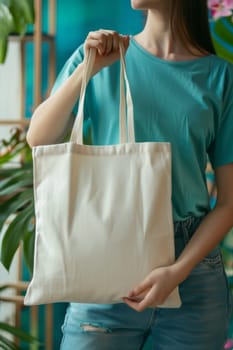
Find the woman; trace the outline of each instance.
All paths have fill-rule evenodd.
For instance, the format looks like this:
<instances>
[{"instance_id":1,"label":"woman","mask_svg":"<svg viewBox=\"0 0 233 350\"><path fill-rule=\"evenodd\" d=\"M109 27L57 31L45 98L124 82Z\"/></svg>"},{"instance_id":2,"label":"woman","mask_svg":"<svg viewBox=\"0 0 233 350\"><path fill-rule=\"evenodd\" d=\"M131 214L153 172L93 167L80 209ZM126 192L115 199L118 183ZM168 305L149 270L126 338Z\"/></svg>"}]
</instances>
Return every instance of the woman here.
<instances>
[{"instance_id":1,"label":"woman","mask_svg":"<svg viewBox=\"0 0 233 350\"><path fill-rule=\"evenodd\" d=\"M230 64L215 56L209 33L207 7L204 0L131 0L132 8L147 11L147 19L143 31L131 38L109 30L101 30L89 33L85 42L68 61L56 82L52 96L37 108L33 115L27 137L29 145L49 144L61 141L73 122L72 112L79 94L83 70L83 56L89 48L96 48L96 57L86 101L86 119L91 121L93 142L97 144L115 144L118 139L117 121L118 111L116 102L119 80L119 42L123 42L126 50L126 65L134 104L136 141L171 141L173 151L172 196L175 236L176 260L174 264L156 269L143 281L131 291L122 304L108 305L70 304L63 329L64 333L61 349L131 350L142 349L149 334L152 338L154 350L223 350L230 312L230 296L218 245L233 225L233 145L232 141L233 127L233 69ZM207 153L214 169L218 193L216 207L210 212L205 177ZM183 305L176 309L163 309L158 307L178 284Z\"/></svg>"}]
</instances>

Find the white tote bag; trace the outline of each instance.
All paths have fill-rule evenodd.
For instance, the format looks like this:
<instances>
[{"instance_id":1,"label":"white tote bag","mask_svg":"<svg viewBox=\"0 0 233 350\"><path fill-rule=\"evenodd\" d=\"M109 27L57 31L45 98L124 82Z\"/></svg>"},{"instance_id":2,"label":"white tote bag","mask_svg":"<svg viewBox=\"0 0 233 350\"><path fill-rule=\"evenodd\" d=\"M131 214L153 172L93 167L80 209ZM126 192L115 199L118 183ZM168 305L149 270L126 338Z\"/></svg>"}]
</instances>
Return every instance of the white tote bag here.
<instances>
[{"instance_id":1,"label":"white tote bag","mask_svg":"<svg viewBox=\"0 0 233 350\"><path fill-rule=\"evenodd\" d=\"M59 144L33 147L34 183L34 191L36 222L36 233L33 277L29 285L25 298L25 305L31 305L58 302L114 303L122 302L122 297L127 296L130 290L138 284L156 267L168 265L174 263L174 238L171 199L171 151L169 143L153 142L135 143L133 108L128 81L126 76L123 49L121 48L121 60L120 123L120 144L108 146L92 146L83 144L83 112L86 87L95 57L95 50L90 50L85 66L85 70L81 92L78 113L71 136L70 142ZM162 307L179 307L181 303L177 287L169 296ZM126 106L127 110L128 127L126 127Z\"/></svg>"}]
</instances>

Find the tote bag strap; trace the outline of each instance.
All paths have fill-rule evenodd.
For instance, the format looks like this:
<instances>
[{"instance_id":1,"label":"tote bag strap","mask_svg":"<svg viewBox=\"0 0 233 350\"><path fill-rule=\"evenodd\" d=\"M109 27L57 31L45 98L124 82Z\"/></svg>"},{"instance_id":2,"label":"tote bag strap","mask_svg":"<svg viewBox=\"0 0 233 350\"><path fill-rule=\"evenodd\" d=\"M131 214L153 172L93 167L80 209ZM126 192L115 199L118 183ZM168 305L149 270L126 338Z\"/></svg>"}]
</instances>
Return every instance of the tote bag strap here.
<instances>
[{"instance_id":1,"label":"tote bag strap","mask_svg":"<svg viewBox=\"0 0 233 350\"><path fill-rule=\"evenodd\" d=\"M120 77L120 102L119 119L120 123L119 127L120 133L120 143L126 143L127 141L130 143L135 143L134 119L134 115L132 97L131 95L129 83L126 72L125 57L125 50L123 45L121 42L120 47L120 60L121 64ZM126 123L126 109L127 111L127 123ZM126 139L126 130L128 131L127 136L128 136ZM126 95L126 100L125 98Z\"/></svg>"},{"instance_id":2,"label":"tote bag strap","mask_svg":"<svg viewBox=\"0 0 233 350\"><path fill-rule=\"evenodd\" d=\"M122 43L120 45L120 60L121 64L120 77L120 102L119 115L120 143L135 143L134 120L133 106L131 94L128 79L126 74L125 57L125 50ZM87 85L90 79L91 73L95 59L95 55L96 53L95 49L90 49L87 54L84 63L84 70L81 88L80 94L78 111L76 117L74 125L72 131L70 141L79 144L83 144L83 132L84 110L84 103ZM126 109L127 110L127 119L126 117ZM126 124L126 118L128 122Z\"/></svg>"}]
</instances>

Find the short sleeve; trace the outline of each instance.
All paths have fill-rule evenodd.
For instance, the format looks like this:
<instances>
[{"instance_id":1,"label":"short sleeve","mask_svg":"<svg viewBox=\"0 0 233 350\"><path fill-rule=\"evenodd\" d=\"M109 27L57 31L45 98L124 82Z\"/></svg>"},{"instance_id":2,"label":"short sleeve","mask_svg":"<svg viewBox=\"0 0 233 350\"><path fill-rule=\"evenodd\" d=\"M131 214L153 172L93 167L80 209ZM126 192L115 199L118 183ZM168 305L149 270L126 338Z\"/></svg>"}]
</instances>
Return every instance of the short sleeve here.
<instances>
[{"instance_id":1,"label":"short sleeve","mask_svg":"<svg viewBox=\"0 0 233 350\"><path fill-rule=\"evenodd\" d=\"M208 154L213 168L225 165L233 162L233 65L229 64L225 72L224 86L224 90L222 104L221 114L219 117L219 121L215 135L215 137L210 147Z\"/></svg>"}]
</instances>

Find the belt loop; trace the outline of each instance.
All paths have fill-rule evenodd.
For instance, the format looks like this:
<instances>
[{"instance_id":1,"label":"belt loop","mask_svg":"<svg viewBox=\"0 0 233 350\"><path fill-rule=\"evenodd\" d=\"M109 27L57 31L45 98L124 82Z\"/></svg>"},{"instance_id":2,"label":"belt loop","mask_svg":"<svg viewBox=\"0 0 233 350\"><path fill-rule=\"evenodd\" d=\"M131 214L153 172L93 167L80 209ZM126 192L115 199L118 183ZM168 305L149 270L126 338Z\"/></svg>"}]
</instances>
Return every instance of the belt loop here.
<instances>
[{"instance_id":1,"label":"belt loop","mask_svg":"<svg viewBox=\"0 0 233 350\"><path fill-rule=\"evenodd\" d=\"M203 218L204 217L199 217L191 216L189 217L183 221L178 221L174 223L175 236L182 236L185 244L187 244L190 239L196 230L196 229L200 223Z\"/></svg>"},{"instance_id":2,"label":"belt loop","mask_svg":"<svg viewBox=\"0 0 233 350\"><path fill-rule=\"evenodd\" d=\"M190 238L190 230L192 226L193 220L194 222L195 217L189 217L184 221L182 223L182 229L184 241L185 244L187 244Z\"/></svg>"},{"instance_id":3,"label":"belt loop","mask_svg":"<svg viewBox=\"0 0 233 350\"><path fill-rule=\"evenodd\" d=\"M184 233L186 241L187 244L188 242L191 238L195 232L197 228L202 220L204 216L200 217L191 216L188 220L187 223L186 228L184 228Z\"/></svg>"}]
</instances>

